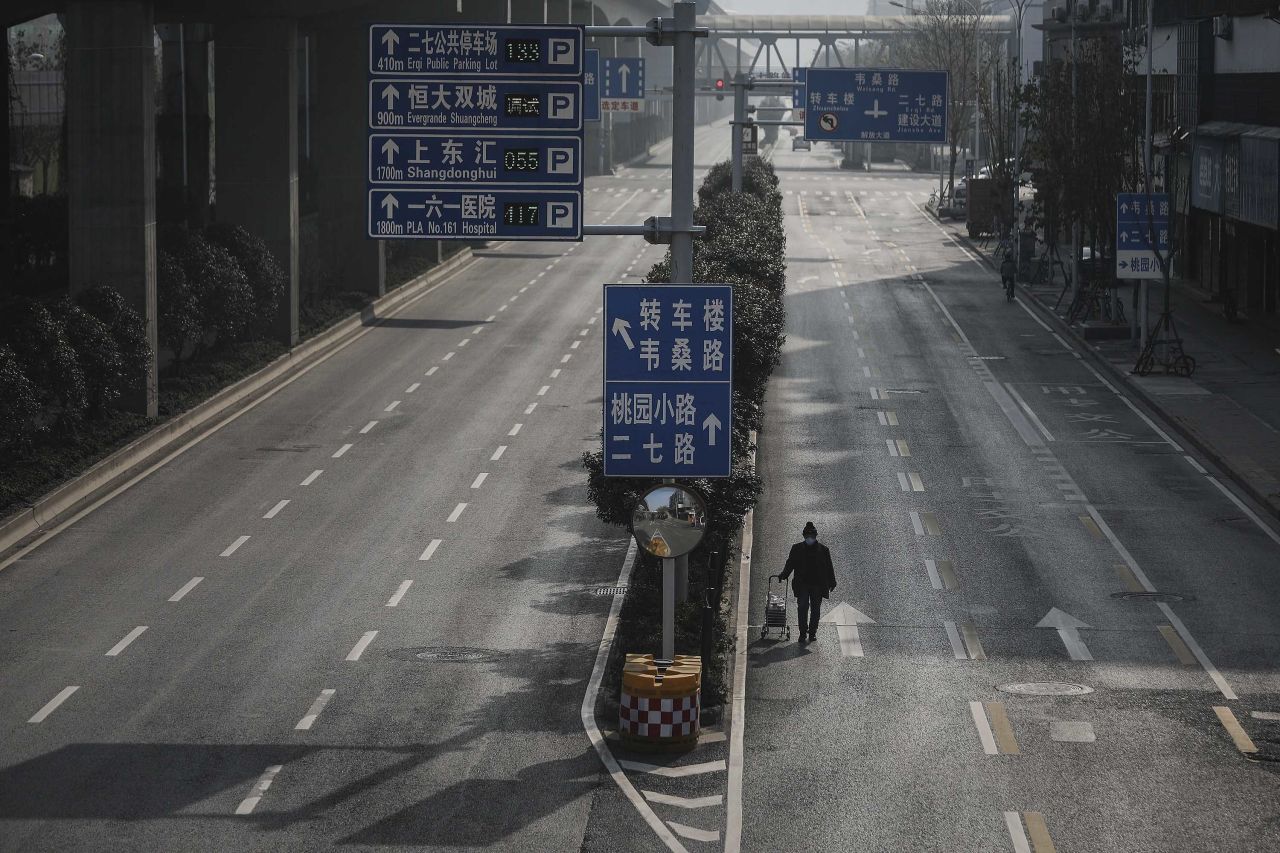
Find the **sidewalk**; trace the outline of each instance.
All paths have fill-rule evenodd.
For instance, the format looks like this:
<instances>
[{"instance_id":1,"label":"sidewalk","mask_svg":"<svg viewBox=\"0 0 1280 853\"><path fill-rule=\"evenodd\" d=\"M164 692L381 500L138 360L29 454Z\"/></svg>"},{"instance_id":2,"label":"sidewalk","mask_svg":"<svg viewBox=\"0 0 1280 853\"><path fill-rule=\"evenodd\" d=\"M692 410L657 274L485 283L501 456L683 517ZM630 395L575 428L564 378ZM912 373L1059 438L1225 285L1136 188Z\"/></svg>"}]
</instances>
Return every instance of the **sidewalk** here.
<instances>
[{"instance_id":1,"label":"sidewalk","mask_svg":"<svg viewBox=\"0 0 1280 853\"><path fill-rule=\"evenodd\" d=\"M1093 351L1119 381L1166 419L1185 440L1195 446L1276 517L1280 517L1280 331L1260 322L1227 322L1218 303L1207 303L1198 291L1175 284L1170 294L1173 316L1185 352L1195 358L1197 369L1190 379L1156 373L1143 377L1130 373L1137 358L1136 345L1128 340L1085 341L1076 329L1067 329L1081 347ZM1069 298L1054 312L1062 284L1023 289L1046 311L1063 320ZM1153 281L1150 299L1153 325L1162 307L1162 288ZM992 265L993 246L985 250L953 228L958 238ZM1122 295L1127 312L1132 305L1129 293Z\"/></svg>"}]
</instances>

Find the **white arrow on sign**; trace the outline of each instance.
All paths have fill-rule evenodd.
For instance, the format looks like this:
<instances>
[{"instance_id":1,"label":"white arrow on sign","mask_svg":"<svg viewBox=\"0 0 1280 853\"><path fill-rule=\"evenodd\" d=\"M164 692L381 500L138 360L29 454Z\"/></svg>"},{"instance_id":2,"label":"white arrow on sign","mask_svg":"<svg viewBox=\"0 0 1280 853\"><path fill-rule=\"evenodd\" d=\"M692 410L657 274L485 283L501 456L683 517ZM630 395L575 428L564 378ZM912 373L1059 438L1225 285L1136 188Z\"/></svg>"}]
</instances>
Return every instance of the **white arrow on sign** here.
<instances>
[{"instance_id":1,"label":"white arrow on sign","mask_svg":"<svg viewBox=\"0 0 1280 853\"><path fill-rule=\"evenodd\" d=\"M631 324L627 321L621 318L615 318L611 330L614 335L620 335L628 350L634 350L634 344L629 335L628 330Z\"/></svg>"},{"instance_id":2,"label":"white arrow on sign","mask_svg":"<svg viewBox=\"0 0 1280 853\"><path fill-rule=\"evenodd\" d=\"M394 215L394 210L399 206L399 202L394 195L387 194L379 204L385 209L385 218L390 218Z\"/></svg>"},{"instance_id":3,"label":"white arrow on sign","mask_svg":"<svg viewBox=\"0 0 1280 853\"><path fill-rule=\"evenodd\" d=\"M394 139L388 138L381 147L382 152L386 155L387 165L393 165L394 157L399 152L400 148Z\"/></svg>"},{"instance_id":4,"label":"white arrow on sign","mask_svg":"<svg viewBox=\"0 0 1280 853\"><path fill-rule=\"evenodd\" d=\"M863 657L863 651L858 624L875 624L874 620L846 603L842 602L830 610L820 621L824 623L835 625L840 644L842 657Z\"/></svg>"},{"instance_id":5,"label":"white arrow on sign","mask_svg":"<svg viewBox=\"0 0 1280 853\"><path fill-rule=\"evenodd\" d=\"M722 428L722 424L714 413L710 413L704 421L702 426L708 433L708 446L712 447L716 446L716 431Z\"/></svg>"},{"instance_id":6,"label":"white arrow on sign","mask_svg":"<svg viewBox=\"0 0 1280 853\"><path fill-rule=\"evenodd\" d=\"M399 97L398 91L392 84L388 84L381 92L381 97L386 100L388 109L394 108L395 99Z\"/></svg>"},{"instance_id":7,"label":"white arrow on sign","mask_svg":"<svg viewBox=\"0 0 1280 853\"><path fill-rule=\"evenodd\" d=\"M386 47L388 56L393 55L397 44L400 40L399 36L392 30L388 30L384 35L381 40Z\"/></svg>"},{"instance_id":8,"label":"white arrow on sign","mask_svg":"<svg viewBox=\"0 0 1280 853\"><path fill-rule=\"evenodd\" d=\"M618 71L621 82L621 92L624 96L629 91L628 82L629 75L631 71L630 66L625 64L621 64Z\"/></svg>"},{"instance_id":9,"label":"white arrow on sign","mask_svg":"<svg viewBox=\"0 0 1280 853\"><path fill-rule=\"evenodd\" d=\"M1079 629L1093 627L1055 607L1050 610L1046 615L1035 627L1040 628L1051 628L1057 631L1072 660L1093 660L1091 653L1078 634Z\"/></svg>"}]
</instances>

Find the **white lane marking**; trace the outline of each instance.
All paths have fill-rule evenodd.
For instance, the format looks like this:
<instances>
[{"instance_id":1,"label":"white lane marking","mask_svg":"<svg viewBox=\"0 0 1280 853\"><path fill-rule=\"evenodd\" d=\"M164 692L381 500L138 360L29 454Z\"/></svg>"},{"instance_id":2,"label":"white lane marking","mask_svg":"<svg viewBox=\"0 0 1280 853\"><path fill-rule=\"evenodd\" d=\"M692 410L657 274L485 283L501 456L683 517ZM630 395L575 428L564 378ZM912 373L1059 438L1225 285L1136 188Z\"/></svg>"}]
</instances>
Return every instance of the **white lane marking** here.
<instances>
[{"instance_id":1,"label":"white lane marking","mask_svg":"<svg viewBox=\"0 0 1280 853\"><path fill-rule=\"evenodd\" d=\"M1207 475L1207 471L1199 462L1189 455L1184 455L1184 459L1199 473L1203 475Z\"/></svg>"},{"instance_id":2,"label":"white lane marking","mask_svg":"<svg viewBox=\"0 0 1280 853\"><path fill-rule=\"evenodd\" d=\"M490 461L495 461L499 460L507 449L507 445L500 445L490 457Z\"/></svg>"},{"instance_id":3,"label":"white lane marking","mask_svg":"<svg viewBox=\"0 0 1280 853\"><path fill-rule=\"evenodd\" d=\"M1047 332L1052 334L1053 330L1030 309L1021 297L1015 297L1015 300L1024 311L1039 325Z\"/></svg>"},{"instance_id":4,"label":"white lane marking","mask_svg":"<svg viewBox=\"0 0 1280 853\"><path fill-rule=\"evenodd\" d=\"M560 367L552 370L550 374L550 378L554 379L559 377L561 371Z\"/></svg>"},{"instance_id":5,"label":"white lane marking","mask_svg":"<svg viewBox=\"0 0 1280 853\"><path fill-rule=\"evenodd\" d=\"M1242 511L1270 538L1280 545L1280 536L1270 527L1263 523L1262 519L1258 516L1215 477L1210 476L1206 478L1212 483Z\"/></svg>"},{"instance_id":6,"label":"white lane marking","mask_svg":"<svg viewBox=\"0 0 1280 853\"><path fill-rule=\"evenodd\" d=\"M864 377L869 378L871 377L871 370L869 366L864 366L862 369Z\"/></svg>"},{"instance_id":7,"label":"white lane marking","mask_svg":"<svg viewBox=\"0 0 1280 853\"><path fill-rule=\"evenodd\" d=\"M1075 353L1071 346L1056 332L1051 332L1052 336L1057 340L1064 349L1073 354L1076 358L1080 358L1079 354ZM1111 386L1104 380L1102 380L1105 385ZM1116 389L1112 388L1113 392Z\"/></svg>"},{"instance_id":8,"label":"white lane marking","mask_svg":"<svg viewBox=\"0 0 1280 853\"><path fill-rule=\"evenodd\" d=\"M414 393L420 386L420 383L416 382L406 388L405 393L408 394Z\"/></svg>"},{"instance_id":9,"label":"white lane marking","mask_svg":"<svg viewBox=\"0 0 1280 853\"><path fill-rule=\"evenodd\" d=\"M655 765L642 762L623 760L619 762L620 766L627 770L635 772L641 772L665 778L682 778L727 770L727 766L724 759L678 766Z\"/></svg>"},{"instance_id":10,"label":"white lane marking","mask_svg":"<svg viewBox=\"0 0 1280 853\"><path fill-rule=\"evenodd\" d=\"M1158 426L1128 398L1122 394L1116 395L1155 432L1177 452L1182 452L1183 448Z\"/></svg>"},{"instance_id":11,"label":"white lane marking","mask_svg":"<svg viewBox=\"0 0 1280 853\"><path fill-rule=\"evenodd\" d=\"M204 577L198 576L192 578L171 596L168 600L170 602L176 602L180 601L194 588L203 581Z\"/></svg>"},{"instance_id":12,"label":"white lane marking","mask_svg":"<svg viewBox=\"0 0 1280 853\"><path fill-rule=\"evenodd\" d=\"M886 439L886 443L890 457L895 457L899 456L897 445L893 439Z\"/></svg>"},{"instance_id":13,"label":"white lane marking","mask_svg":"<svg viewBox=\"0 0 1280 853\"><path fill-rule=\"evenodd\" d=\"M905 473L899 472L897 474L901 491L906 492L911 491L911 486Z\"/></svg>"},{"instance_id":14,"label":"white lane marking","mask_svg":"<svg viewBox=\"0 0 1280 853\"><path fill-rule=\"evenodd\" d=\"M919 473L910 473L907 475L910 485L910 490L916 492L922 492L926 491Z\"/></svg>"},{"instance_id":15,"label":"white lane marking","mask_svg":"<svg viewBox=\"0 0 1280 853\"><path fill-rule=\"evenodd\" d=\"M959 660L969 660L970 657L957 628L957 624L953 621L944 621L944 627L953 650L954 657ZM940 584L938 588L942 588Z\"/></svg>"},{"instance_id":16,"label":"white lane marking","mask_svg":"<svg viewBox=\"0 0 1280 853\"><path fill-rule=\"evenodd\" d=\"M282 499L269 510L263 517L265 519L272 519L286 506L290 503L290 499Z\"/></svg>"},{"instance_id":17,"label":"white lane marking","mask_svg":"<svg viewBox=\"0 0 1280 853\"><path fill-rule=\"evenodd\" d=\"M865 353L862 347L857 347L858 358L865 358Z\"/></svg>"},{"instance_id":18,"label":"white lane marking","mask_svg":"<svg viewBox=\"0 0 1280 853\"><path fill-rule=\"evenodd\" d=\"M430 560L440 545L442 544L442 540L437 538L438 539L433 539L419 557L419 561L425 561Z\"/></svg>"},{"instance_id":19,"label":"white lane marking","mask_svg":"<svg viewBox=\"0 0 1280 853\"><path fill-rule=\"evenodd\" d=\"M588 320L588 324L593 325L598 319L598 317L594 316Z\"/></svg>"},{"instance_id":20,"label":"white lane marking","mask_svg":"<svg viewBox=\"0 0 1280 853\"><path fill-rule=\"evenodd\" d=\"M60 692L27 721L29 723L37 724L42 722L75 692L79 689L78 685L64 687Z\"/></svg>"},{"instance_id":21,"label":"white lane marking","mask_svg":"<svg viewBox=\"0 0 1280 853\"><path fill-rule=\"evenodd\" d=\"M1047 441L1055 441L1054 437L1047 429L1033 410L1019 394L1011 383L1005 382L1004 386L1015 400L1021 407L1044 436Z\"/></svg>"},{"instance_id":22,"label":"white lane marking","mask_svg":"<svg viewBox=\"0 0 1280 853\"><path fill-rule=\"evenodd\" d=\"M496 315L490 315L490 316L486 318L486 322L492 322L496 319Z\"/></svg>"},{"instance_id":23,"label":"white lane marking","mask_svg":"<svg viewBox=\"0 0 1280 853\"><path fill-rule=\"evenodd\" d=\"M397 400L392 402L384 408L384 412L392 412L395 408L399 406L401 401Z\"/></svg>"},{"instance_id":24,"label":"white lane marking","mask_svg":"<svg viewBox=\"0 0 1280 853\"><path fill-rule=\"evenodd\" d=\"M584 328L579 332L579 336L582 337L589 335L590 329L588 328Z\"/></svg>"},{"instance_id":25,"label":"white lane marking","mask_svg":"<svg viewBox=\"0 0 1280 853\"><path fill-rule=\"evenodd\" d=\"M477 475L470 488L478 490L488 476L488 472L483 472Z\"/></svg>"},{"instance_id":26,"label":"white lane marking","mask_svg":"<svg viewBox=\"0 0 1280 853\"><path fill-rule=\"evenodd\" d=\"M484 326L478 326L474 328L471 334L474 336L479 334L484 330Z\"/></svg>"},{"instance_id":27,"label":"white lane marking","mask_svg":"<svg viewBox=\"0 0 1280 853\"><path fill-rule=\"evenodd\" d=\"M464 347L468 345L471 339L469 338L465 338L459 342L457 346L460 348Z\"/></svg>"},{"instance_id":28,"label":"white lane marking","mask_svg":"<svg viewBox=\"0 0 1280 853\"><path fill-rule=\"evenodd\" d=\"M147 630L147 626L137 626L105 653L105 656L117 656L123 651L144 632Z\"/></svg>"},{"instance_id":29,"label":"white lane marking","mask_svg":"<svg viewBox=\"0 0 1280 853\"><path fill-rule=\"evenodd\" d=\"M560 363L562 364L567 363L571 359L572 355L571 353L567 353L562 356Z\"/></svg>"},{"instance_id":30,"label":"white lane marking","mask_svg":"<svg viewBox=\"0 0 1280 853\"><path fill-rule=\"evenodd\" d=\"M682 837L687 838L691 840L705 842L714 842L719 840L720 835L718 830L705 830L698 828L689 826L673 821L666 821L672 830Z\"/></svg>"},{"instance_id":31,"label":"white lane marking","mask_svg":"<svg viewBox=\"0 0 1280 853\"><path fill-rule=\"evenodd\" d=\"M349 662L359 661L364 652L377 635L377 630L365 632L345 658Z\"/></svg>"},{"instance_id":32,"label":"white lane marking","mask_svg":"<svg viewBox=\"0 0 1280 853\"><path fill-rule=\"evenodd\" d=\"M510 436L516 436L520 431L523 425L522 423L515 423L512 428L507 435Z\"/></svg>"},{"instance_id":33,"label":"white lane marking","mask_svg":"<svg viewBox=\"0 0 1280 853\"><path fill-rule=\"evenodd\" d=\"M616 632L618 619L624 596L613 596L609 613L588 685L580 707L580 718L588 737L613 781L672 853L688 853L686 849L638 792L621 768L600 731L595 719L595 709L605 668ZM637 548L634 538L629 538L629 544L617 582L620 587L629 583ZM745 631L745 619L739 622L740 631ZM742 541L749 542L749 536Z\"/></svg>"},{"instance_id":34,"label":"white lane marking","mask_svg":"<svg viewBox=\"0 0 1280 853\"><path fill-rule=\"evenodd\" d=\"M577 340L571 341L570 348L573 349L577 349L580 345L581 341Z\"/></svg>"},{"instance_id":35,"label":"white lane marking","mask_svg":"<svg viewBox=\"0 0 1280 853\"><path fill-rule=\"evenodd\" d=\"M438 366L433 366L425 372L424 376L430 376L435 374L439 370Z\"/></svg>"},{"instance_id":36,"label":"white lane marking","mask_svg":"<svg viewBox=\"0 0 1280 853\"><path fill-rule=\"evenodd\" d=\"M986 755L995 755L999 754L984 706L980 701L970 701L971 714L980 739L983 750Z\"/></svg>"},{"instance_id":37,"label":"white lane marking","mask_svg":"<svg viewBox=\"0 0 1280 853\"><path fill-rule=\"evenodd\" d=\"M1226 699L1234 700L1239 698L1226 680L1208 658L1201 647L1166 602L1156 602L1158 606L1215 684Z\"/></svg>"},{"instance_id":38,"label":"white lane marking","mask_svg":"<svg viewBox=\"0 0 1280 853\"><path fill-rule=\"evenodd\" d=\"M967 336L946 307L938 297L936 293L927 282L922 282L922 284L930 294L962 342L972 348L972 345Z\"/></svg>"},{"instance_id":39,"label":"white lane marking","mask_svg":"<svg viewBox=\"0 0 1280 853\"><path fill-rule=\"evenodd\" d=\"M1106 387L1113 393L1119 396L1122 396L1119 390L1117 389L1095 369L1092 365L1085 363L1084 366Z\"/></svg>"},{"instance_id":40,"label":"white lane marking","mask_svg":"<svg viewBox=\"0 0 1280 853\"><path fill-rule=\"evenodd\" d=\"M302 486L306 486L312 484L323 473L323 469L316 469L303 480L300 484Z\"/></svg>"},{"instance_id":41,"label":"white lane marking","mask_svg":"<svg viewBox=\"0 0 1280 853\"><path fill-rule=\"evenodd\" d=\"M229 557L235 553L242 545L250 539L250 535L243 535L239 537L220 554L221 557Z\"/></svg>"},{"instance_id":42,"label":"white lane marking","mask_svg":"<svg viewBox=\"0 0 1280 853\"><path fill-rule=\"evenodd\" d=\"M406 579L400 585L396 591L386 603L385 607L397 607L413 583L413 579Z\"/></svg>"},{"instance_id":43,"label":"white lane marking","mask_svg":"<svg viewBox=\"0 0 1280 853\"><path fill-rule=\"evenodd\" d=\"M331 458L338 458L342 457L345 453L353 447L353 444L348 443L342 445L339 449L332 454Z\"/></svg>"},{"instance_id":44,"label":"white lane marking","mask_svg":"<svg viewBox=\"0 0 1280 853\"><path fill-rule=\"evenodd\" d=\"M548 391L550 387L549 385L544 385L540 387L537 393L537 396L544 396Z\"/></svg>"},{"instance_id":45,"label":"white lane marking","mask_svg":"<svg viewBox=\"0 0 1280 853\"><path fill-rule=\"evenodd\" d=\"M456 352L454 351L449 351L446 355L442 357L442 361L446 361L450 360L455 356Z\"/></svg>"},{"instance_id":46,"label":"white lane marking","mask_svg":"<svg viewBox=\"0 0 1280 853\"><path fill-rule=\"evenodd\" d=\"M916 535L920 536L924 536L925 532L920 515L916 510L910 510L910 518Z\"/></svg>"},{"instance_id":47,"label":"white lane marking","mask_svg":"<svg viewBox=\"0 0 1280 853\"><path fill-rule=\"evenodd\" d=\"M940 590L944 588L942 581L937 568L936 561L932 558L927 558L925 562L926 569L933 589Z\"/></svg>"},{"instance_id":48,"label":"white lane marking","mask_svg":"<svg viewBox=\"0 0 1280 853\"><path fill-rule=\"evenodd\" d=\"M645 790L640 791L648 801L659 804L673 806L685 809L695 809L723 805L723 796L719 794L697 797L686 797Z\"/></svg>"},{"instance_id":49,"label":"white lane marking","mask_svg":"<svg viewBox=\"0 0 1280 853\"><path fill-rule=\"evenodd\" d=\"M295 730L307 730L311 729L315 721L334 695L335 689L327 688L322 690L307 712L299 721L295 726Z\"/></svg>"},{"instance_id":50,"label":"white lane marking","mask_svg":"<svg viewBox=\"0 0 1280 853\"><path fill-rule=\"evenodd\" d=\"M376 426L378 422L377 420L371 420L359 430L359 434L366 434L372 430Z\"/></svg>"},{"instance_id":51,"label":"white lane marking","mask_svg":"<svg viewBox=\"0 0 1280 853\"><path fill-rule=\"evenodd\" d=\"M1091 504L1086 504L1085 509L1106 538L1121 557L1142 586L1145 591L1155 593L1156 589L1127 549L1119 540L1107 523Z\"/></svg>"},{"instance_id":52,"label":"white lane marking","mask_svg":"<svg viewBox=\"0 0 1280 853\"><path fill-rule=\"evenodd\" d=\"M1280 713L1264 711L1251 711L1251 717L1258 719L1270 721L1280 721Z\"/></svg>"},{"instance_id":53,"label":"white lane marking","mask_svg":"<svg viewBox=\"0 0 1280 853\"><path fill-rule=\"evenodd\" d=\"M508 304L504 304L499 307L498 311L501 312L506 310L508 306L506 305Z\"/></svg>"},{"instance_id":54,"label":"white lane marking","mask_svg":"<svg viewBox=\"0 0 1280 853\"><path fill-rule=\"evenodd\" d=\"M241 801L235 810L235 815L247 815L252 813L266 792L271 786L277 773L282 769L282 765L273 765L268 767L255 783L251 790L251 794Z\"/></svg>"},{"instance_id":55,"label":"white lane marking","mask_svg":"<svg viewBox=\"0 0 1280 853\"><path fill-rule=\"evenodd\" d=\"M535 409L536 409L537 403L535 402L526 407L524 414L528 415L532 414Z\"/></svg>"},{"instance_id":56,"label":"white lane marking","mask_svg":"<svg viewBox=\"0 0 1280 853\"><path fill-rule=\"evenodd\" d=\"M1013 847L1014 853L1032 853L1029 843L1022 824L1020 813L1016 811L1005 811L1004 816L1006 825Z\"/></svg>"},{"instance_id":57,"label":"white lane marking","mask_svg":"<svg viewBox=\"0 0 1280 853\"><path fill-rule=\"evenodd\" d=\"M468 505L467 503L464 502L458 503L447 519L448 524L456 522Z\"/></svg>"}]
</instances>

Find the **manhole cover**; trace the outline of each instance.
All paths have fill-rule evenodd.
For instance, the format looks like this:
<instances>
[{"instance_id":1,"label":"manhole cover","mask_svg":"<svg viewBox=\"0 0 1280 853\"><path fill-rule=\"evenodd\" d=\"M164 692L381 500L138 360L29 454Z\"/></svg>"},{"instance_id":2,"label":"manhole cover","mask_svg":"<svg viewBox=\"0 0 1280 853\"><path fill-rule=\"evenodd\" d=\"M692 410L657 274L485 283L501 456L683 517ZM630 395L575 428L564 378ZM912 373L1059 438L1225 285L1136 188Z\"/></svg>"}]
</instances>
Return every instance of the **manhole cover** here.
<instances>
[{"instance_id":1,"label":"manhole cover","mask_svg":"<svg viewBox=\"0 0 1280 853\"><path fill-rule=\"evenodd\" d=\"M1124 600L1156 602L1178 602L1194 600L1194 596L1163 592L1126 592L1111 593L1111 598Z\"/></svg>"},{"instance_id":2,"label":"manhole cover","mask_svg":"<svg viewBox=\"0 0 1280 853\"><path fill-rule=\"evenodd\" d=\"M1025 683L1014 683L997 686L1000 691L1021 695L1040 696L1076 696L1083 695L1093 692L1092 688L1080 684L1064 682L1029 682Z\"/></svg>"},{"instance_id":3,"label":"manhole cover","mask_svg":"<svg viewBox=\"0 0 1280 853\"><path fill-rule=\"evenodd\" d=\"M624 585L625 586L615 586L599 587L594 590L594 594L598 596L611 596L623 594L626 592L628 587Z\"/></svg>"},{"instance_id":4,"label":"manhole cover","mask_svg":"<svg viewBox=\"0 0 1280 853\"><path fill-rule=\"evenodd\" d=\"M447 662L470 663L485 661L499 657L501 653L488 649L464 647L418 647L420 648L398 649L388 653L390 657L403 660L421 662Z\"/></svg>"}]
</instances>

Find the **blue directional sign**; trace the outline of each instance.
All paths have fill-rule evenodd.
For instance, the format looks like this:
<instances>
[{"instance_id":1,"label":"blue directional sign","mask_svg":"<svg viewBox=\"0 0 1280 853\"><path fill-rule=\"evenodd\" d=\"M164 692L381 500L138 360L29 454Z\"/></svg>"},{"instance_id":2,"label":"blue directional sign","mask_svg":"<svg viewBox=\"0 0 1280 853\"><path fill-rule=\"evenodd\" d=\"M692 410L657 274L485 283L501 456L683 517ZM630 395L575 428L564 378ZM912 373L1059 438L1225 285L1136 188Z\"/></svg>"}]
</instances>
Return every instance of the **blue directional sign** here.
<instances>
[{"instance_id":1,"label":"blue directional sign","mask_svg":"<svg viewBox=\"0 0 1280 853\"><path fill-rule=\"evenodd\" d=\"M602 97L606 99L644 99L645 95L644 79L645 61L643 57L606 57L603 61L603 78Z\"/></svg>"},{"instance_id":2,"label":"blue directional sign","mask_svg":"<svg viewBox=\"0 0 1280 853\"><path fill-rule=\"evenodd\" d=\"M535 82L500 80L481 82L461 81L455 78L375 79L369 82L369 126L373 129L435 129L575 131L582 127L582 85L578 82L552 81Z\"/></svg>"},{"instance_id":3,"label":"blue directional sign","mask_svg":"<svg viewBox=\"0 0 1280 853\"><path fill-rule=\"evenodd\" d=\"M812 68L806 69L805 136L813 140L853 141L930 142L946 142L948 77L946 71L918 71L876 68Z\"/></svg>"},{"instance_id":4,"label":"blue directional sign","mask_svg":"<svg viewBox=\"0 0 1280 853\"><path fill-rule=\"evenodd\" d=\"M381 238L540 240L580 236L582 208L580 192L533 189L419 189L399 187L371 188L368 193L369 237Z\"/></svg>"},{"instance_id":5,"label":"blue directional sign","mask_svg":"<svg viewBox=\"0 0 1280 853\"><path fill-rule=\"evenodd\" d=\"M600 97L600 75L601 71L599 49L586 49L584 53L583 96L583 122L601 122Z\"/></svg>"},{"instance_id":6,"label":"blue directional sign","mask_svg":"<svg viewBox=\"0 0 1280 853\"><path fill-rule=\"evenodd\" d=\"M446 25L376 24L369 27L369 72L380 75L427 75L553 77L577 78L583 72L582 31L579 27L530 26Z\"/></svg>"},{"instance_id":7,"label":"blue directional sign","mask_svg":"<svg viewBox=\"0 0 1280 853\"><path fill-rule=\"evenodd\" d=\"M800 109L806 107L805 94L808 68L802 67L793 67L792 72L792 79L796 84L792 89L793 101L792 105L793 109Z\"/></svg>"},{"instance_id":8,"label":"blue directional sign","mask_svg":"<svg viewBox=\"0 0 1280 853\"><path fill-rule=\"evenodd\" d=\"M369 184L401 184L417 186L484 185L558 186L579 187L582 181L581 166L582 161L581 140L575 136L518 136L507 134L472 134L471 133L401 134L371 133L369 137Z\"/></svg>"},{"instance_id":9,"label":"blue directional sign","mask_svg":"<svg viewBox=\"0 0 1280 853\"><path fill-rule=\"evenodd\" d=\"M1167 255L1170 243L1169 236L1170 203L1167 193L1142 194L1138 193L1122 193L1117 195L1116 274L1118 278L1148 278L1157 279L1163 276L1156 253Z\"/></svg>"},{"instance_id":10,"label":"blue directional sign","mask_svg":"<svg viewBox=\"0 0 1280 853\"><path fill-rule=\"evenodd\" d=\"M731 467L733 301L730 285L616 285L605 286L604 421L604 475L611 476L698 478L729 476Z\"/></svg>"}]
</instances>

